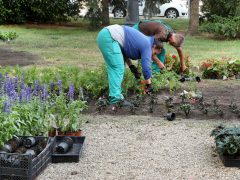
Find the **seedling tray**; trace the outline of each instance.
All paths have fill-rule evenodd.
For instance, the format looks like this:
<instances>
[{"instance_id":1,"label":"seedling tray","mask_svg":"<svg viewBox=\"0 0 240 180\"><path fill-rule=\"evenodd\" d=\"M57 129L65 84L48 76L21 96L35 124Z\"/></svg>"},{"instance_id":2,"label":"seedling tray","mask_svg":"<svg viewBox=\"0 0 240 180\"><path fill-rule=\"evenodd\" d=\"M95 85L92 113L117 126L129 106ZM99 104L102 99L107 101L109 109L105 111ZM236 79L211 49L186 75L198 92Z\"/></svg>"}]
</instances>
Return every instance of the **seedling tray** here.
<instances>
[{"instance_id":1,"label":"seedling tray","mask_svg":"<svg viewBox=\"0 0 240 180\"><path fill-rule=\"evenodd\" d=\"M219 154L220 157L225 167L240 167L240 156L230 156Z\"/></svg>"},{"instance_id":2,"label":"seedling tray","mask_svg":"<svg viewBox=\"0 0 240 180\"><path fill-rule=\"evenodd\" d=\"M73 140L73 146L68 152L64 154L60 154L56 152L56 146L61 142L64 137L65 136L55 136L53 140L53 150L52 159L52 163L56 163L73 162L79 162L79 160L83 147L85 139L85 136L78 137L76 136L68 136L71 137Z\"/></svg>"},{"instance_id":3,"label":"seedling tray","mask_svg":"<svg viewBox=\"0 0 240 180\"><path fill-rule=\"evenodd\" d=\"M47 166L51 161L52 148L52 143L49 142L47 137L34 137L40 139L46 139L47 143L46 146L43 151L34 158L30 155L19 154L15 153L0 153L0 179L3 180L32 180L36 178Z\"/></svg>"}]
</instances>

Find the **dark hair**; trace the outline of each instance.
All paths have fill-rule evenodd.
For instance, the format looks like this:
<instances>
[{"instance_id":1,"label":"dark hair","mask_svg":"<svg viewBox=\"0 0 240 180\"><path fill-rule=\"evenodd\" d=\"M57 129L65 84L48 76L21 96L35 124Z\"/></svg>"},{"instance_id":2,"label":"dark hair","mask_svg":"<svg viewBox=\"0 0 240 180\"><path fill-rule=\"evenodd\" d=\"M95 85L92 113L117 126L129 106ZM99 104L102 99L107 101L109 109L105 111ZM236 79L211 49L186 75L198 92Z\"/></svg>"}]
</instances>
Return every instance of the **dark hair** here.
<instances>
[{"instance_id":1,"label":"dark hair","mask_svg":"<svg viewBox=\"0 0 240 180\"><path fill-rule=\"evenodd\" d=\"M163 47L163 41L162 43L159 39L155 38L154 39L153 45L155 45L157 49L162 49Z\"/></svg>"}]
</instances>

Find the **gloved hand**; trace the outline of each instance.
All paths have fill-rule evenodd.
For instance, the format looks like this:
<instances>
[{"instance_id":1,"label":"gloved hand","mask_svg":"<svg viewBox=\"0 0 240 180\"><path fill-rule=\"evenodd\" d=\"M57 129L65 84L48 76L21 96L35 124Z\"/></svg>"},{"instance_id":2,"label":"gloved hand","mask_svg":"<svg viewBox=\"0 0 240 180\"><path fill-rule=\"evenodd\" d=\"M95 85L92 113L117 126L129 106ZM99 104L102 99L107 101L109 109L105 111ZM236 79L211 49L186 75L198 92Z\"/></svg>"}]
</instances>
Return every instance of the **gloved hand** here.
<instances>
[{"instance_id":1,"label":"gloved hand","mask_svg":"<svg viewBox=\"0 0 240 180\"><path fill-rule=\"evenodd\" d=\"M146 94L151 94L153 92L153 88L151 84L146 84L146 86L145 90Z\"/></svg>"},{"instance_id":2,"label":"gloved hand","mask_svg":"<svg viewBox=\"0 0 240 180\"><path fill-rule=\"evenodd\" d=\"M134 75L136 79L140 79L141 75L141 74L138 70L134 65L130 65L129 67L131 71Z\"/></svg>"}]
</instances>

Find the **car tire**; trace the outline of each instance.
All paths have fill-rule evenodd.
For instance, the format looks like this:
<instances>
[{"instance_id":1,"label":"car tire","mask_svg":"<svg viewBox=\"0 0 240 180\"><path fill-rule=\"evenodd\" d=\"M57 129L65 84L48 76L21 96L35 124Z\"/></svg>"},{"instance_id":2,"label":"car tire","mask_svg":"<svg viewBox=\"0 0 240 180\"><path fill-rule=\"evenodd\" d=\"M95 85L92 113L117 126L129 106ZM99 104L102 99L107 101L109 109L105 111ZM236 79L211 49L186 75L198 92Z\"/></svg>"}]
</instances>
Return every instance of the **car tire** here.
<instances>
[{"instance_id":1,"label":"car tire","mask_svg":"<svg viewBox=\"0 0 240 180\"><path fill-rule=\"evenodd\" d=\"M120 8L116 8L113 10L113 14L115 18L122 18L126 16L126 11Z\"/></svg>"},{"instance_id":2,"label":"car tire","mask_svg":"<svg viewBox=\"0 0 240 180\"><path fill-rule=\"evenodd\" d=\"M167 9L165 13L166 18L177 18L179 15L178 11L176 9L172 8L168 9Z\"/></svg>"}]
</instances>

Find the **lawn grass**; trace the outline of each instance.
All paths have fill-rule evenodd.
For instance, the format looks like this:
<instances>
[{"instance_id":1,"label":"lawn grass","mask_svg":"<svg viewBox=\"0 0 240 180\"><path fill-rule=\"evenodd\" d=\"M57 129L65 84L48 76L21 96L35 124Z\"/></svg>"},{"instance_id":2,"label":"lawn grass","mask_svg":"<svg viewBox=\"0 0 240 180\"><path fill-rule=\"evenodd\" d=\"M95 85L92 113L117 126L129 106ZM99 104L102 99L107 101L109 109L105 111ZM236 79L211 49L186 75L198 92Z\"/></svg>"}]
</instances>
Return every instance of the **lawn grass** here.
<instances>
[{"instance_id":1,"label":"lawn grass","mask_svg":"<svg viewBox=\"0 0 240 180\"><path fill-rule=\"evenodd\" d=\"M16 50L23 51L27 51L40 56L46 61L54 65L65 64L87 68L99 66L104 62L96 43L96 38L99 30L95 31L89 31L86 25L86 22L81 21L65 24L68 26L30 25L22 25L0 26L0 31L13 31L18 34L18 38L7 45ZM203 61L210 58L231 58L233 59L240 58L240 40L223 41L212 39L205 36L192 37L186 36L183 50L185 55L188 55L193 63L197 65ZM163 19L168 23L177 31L182 33L186 33L188 24L188 19ZM123 19L111 19L111 24L124 24L125 20ZM175 49L167 44L166 47L167 53L177 53ZM5 42L0 42L0 46L6 46Z\"/></svg>"}]
</instances>

